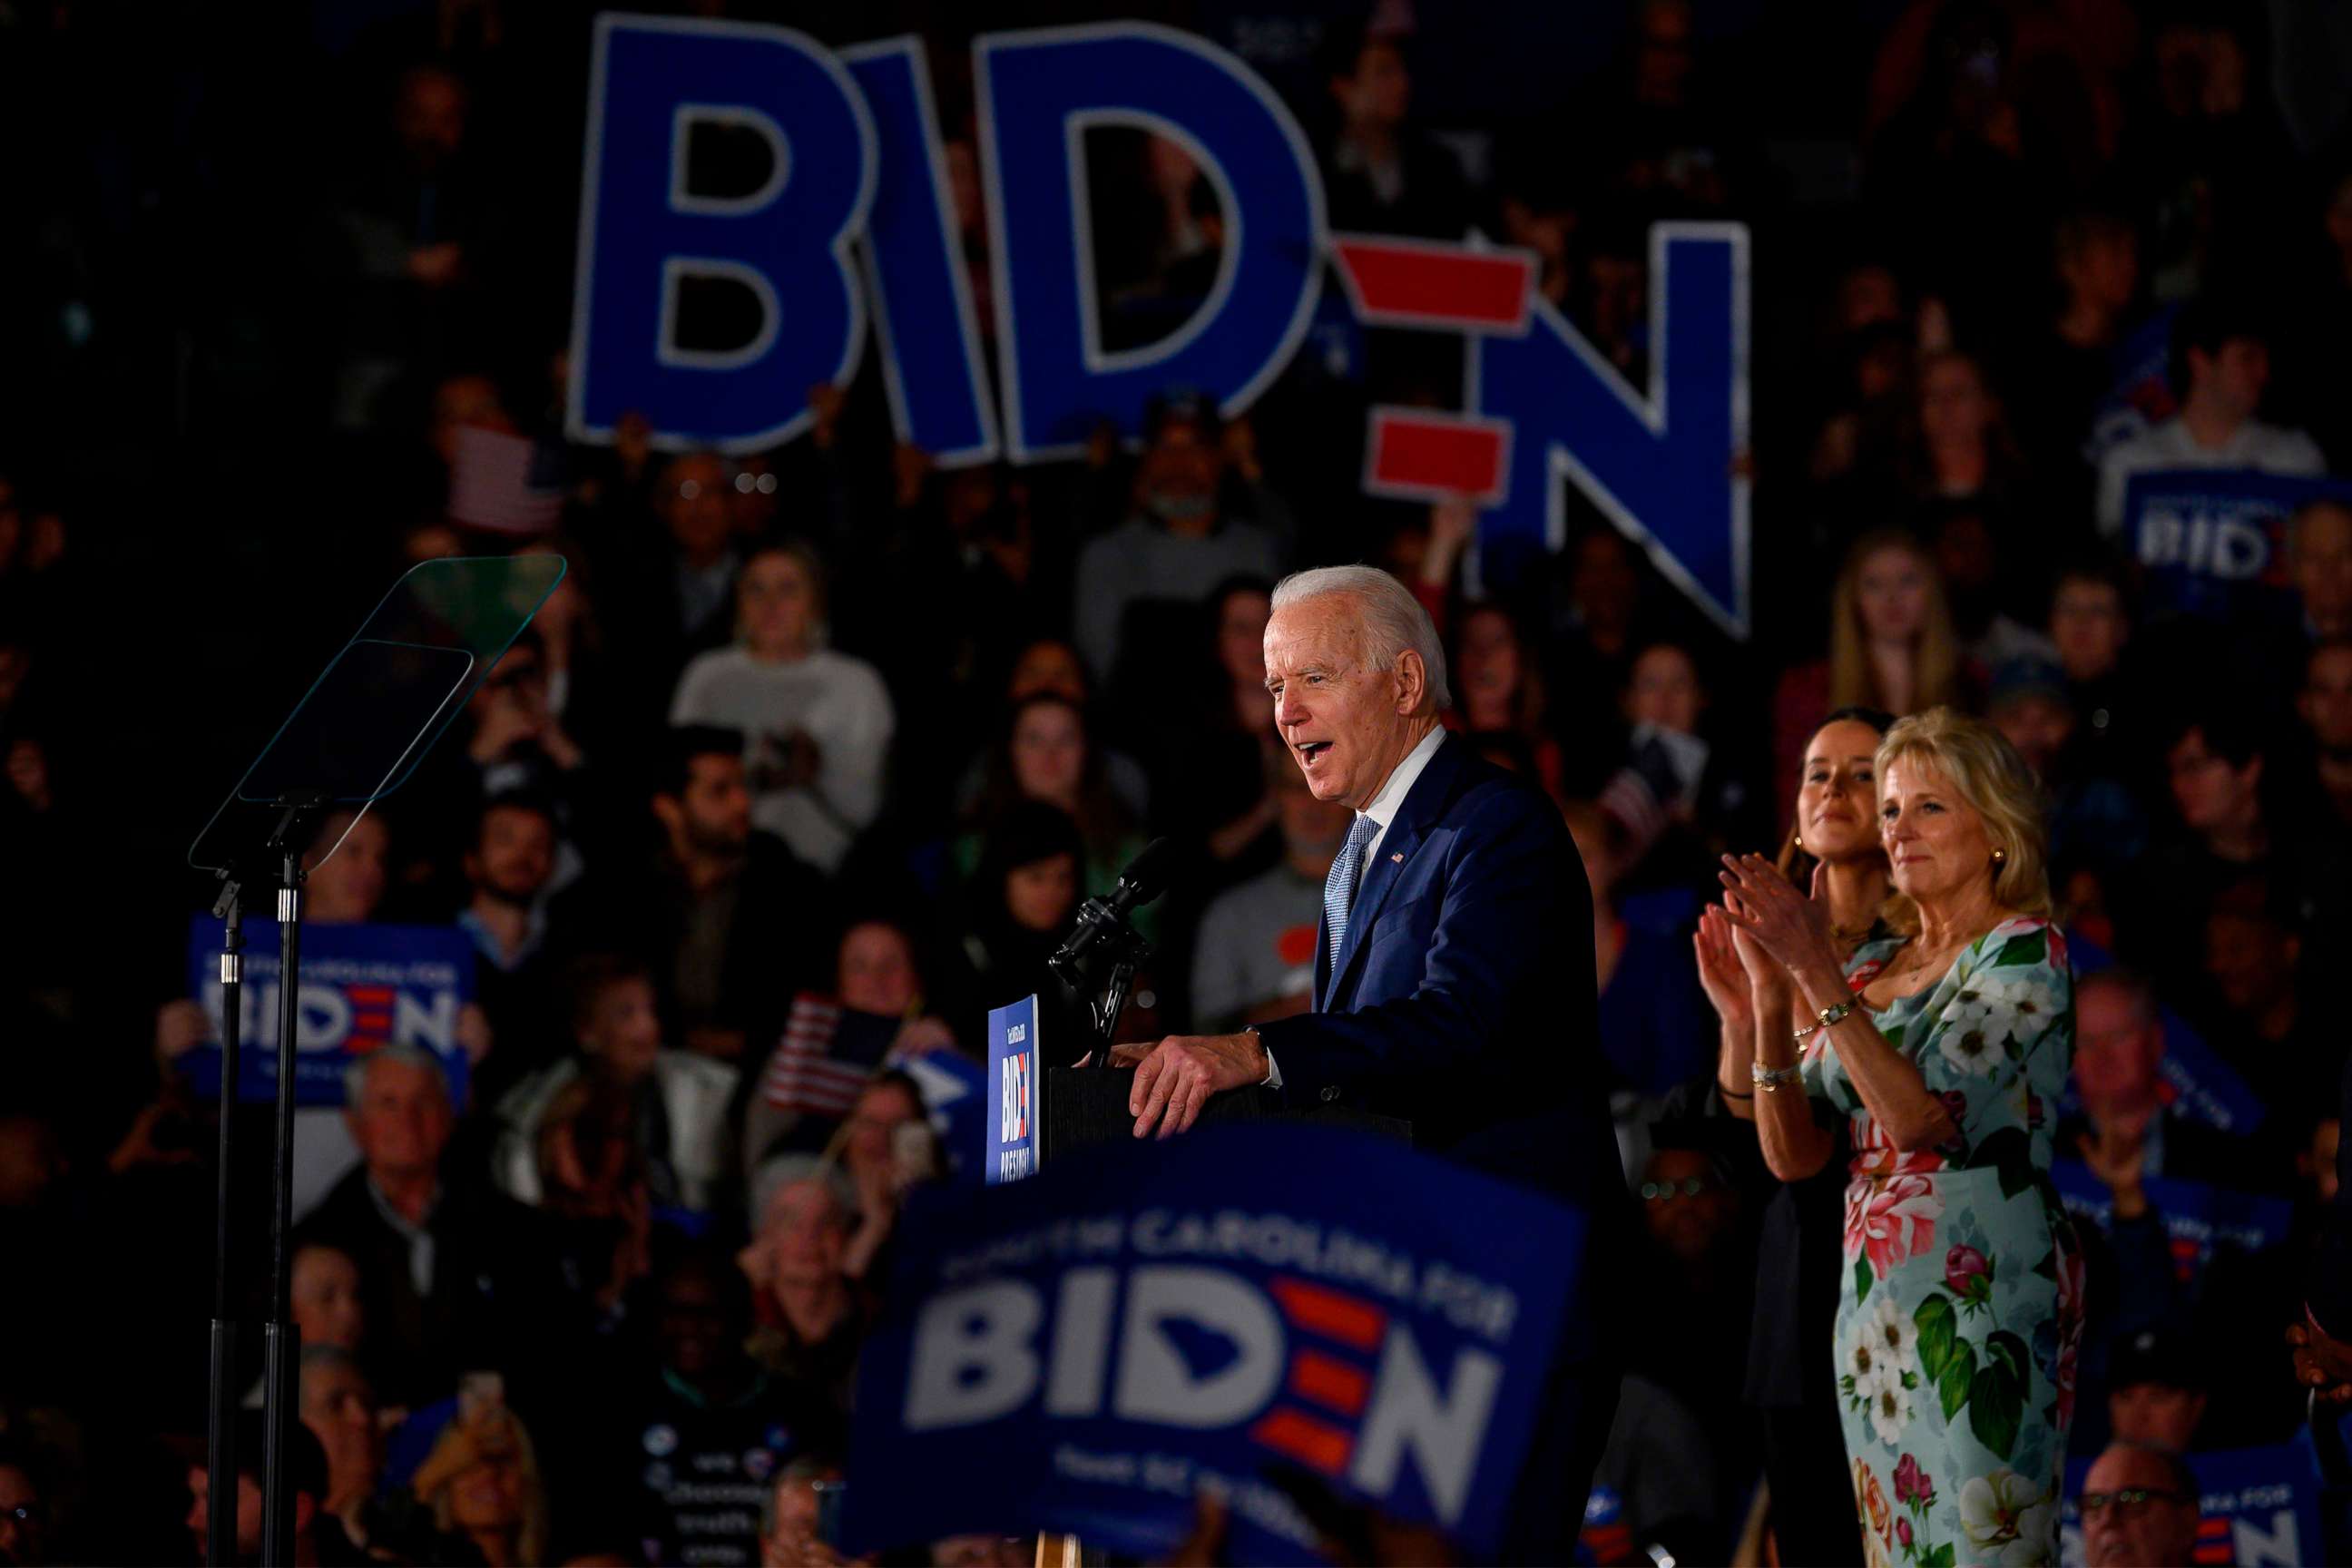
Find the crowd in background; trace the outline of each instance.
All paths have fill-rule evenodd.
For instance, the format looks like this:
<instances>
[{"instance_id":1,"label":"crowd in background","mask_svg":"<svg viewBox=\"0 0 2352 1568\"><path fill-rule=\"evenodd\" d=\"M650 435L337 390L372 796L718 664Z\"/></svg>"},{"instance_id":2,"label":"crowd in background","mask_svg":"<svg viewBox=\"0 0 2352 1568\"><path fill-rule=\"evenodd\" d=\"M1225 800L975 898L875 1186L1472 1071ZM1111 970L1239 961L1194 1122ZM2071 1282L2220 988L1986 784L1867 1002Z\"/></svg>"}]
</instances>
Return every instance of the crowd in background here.
<instances>
[{"instance_id":1,"label":"crowd in background","mask_svg":"<svg viewBox=\"0 0 2352 1568\"><path fill-rule=\"evenodd\" d=\"M1833 709L1959 707L1998 725L2041 780L2069 945L2125 966L2084 989L2060 1152L2099 1228L2074 1449L2149 1489L2132 1528L2177 1528L2178 1453L2284 1443L2300 1415L2279 1340L2334 1173L2343 1039L2327 987L2352 949L2352 507L2313 489L2247 594L2185 605L2138 564L2125 514L2133 474L2193 468L2315 479L2352 466L2351 40L2284 5L1885 0L1807 20L1665 0L1527 21L1575 90L1532 90L1516 63L1482 96L1464 61L1502 44L1423 5L1171 8L1276 80L1316 142L1334 228L1455 239L1473 228L1538 254L1543 293L1633 386L1648 377L1648 226L1673 217L1737 218L1755 233L1754 636L1734 643L1572 488L1565 547L1518 581L1483 581L1473 505L1374 501L1358 489L1367 406L1459 402L1459 343L1417 333L1323 328L1258 404L1234 416L1170 386L1139 441L1048 466L944 468L894 440L874 352L793 445L750 458L656 449L634 420L605 447L566 446L561 418L589 16L563 5L474 0L194 19L58 3L0 10L8 226L0 279L0 851L11 871L0 996L0 1560L188 1561L199 1548L214 1115L184 1070L209 1026L188 991L186 923L211 890L173 868L220 789L394 571L436 556L558 550L570 572L409 785L356 823L310 880L312 922L455 925L477 955L461 1097L432 1054L393 1047L352 1065L345 1113L305 1113L334 1160L302 1204L292 1306L303 1333L299 1517L321 1562L829 1562L818 1519L844 1473L855 1366L909 1191L971 1170L932 1125L927 1061L979 1049L986 1009L1035 992L1076 907L1156 836L1182 847L1122 1038L1225 1029L1307 1007L1322 885L1349 815L1310 795L1273 731L1259 650L1273 581L1287 569L1365 560L1410 584L1447 640L1455 730L1557 797L1591 879L1602 1027L1627 1172L1654 1249L1609 1486L1635 1540L1724 1561L1740 1537L1765 1454L1748 1335L1769 1173L1688 1105L1717 1042L1688 942L1723 851L1781 851L1808 739ZM1090 131L1097 317L1114 347L1158 338L1210 291L1224 222L1203 174L1171 142ZM930 52L964 259L990 290L968 83L974 30L1065 20L1065 7L795 6L685 6L803 27L834 44L919 30ZM2163 1204L2183 1181L2283 1204L2290 1224L2192 1260L2167 1240ZM489 434L529 440L561 500L528 523L461 506ZM245 1214L265 1214L268 1124L255 1109ZM934 1563L1029 1560L982 1537L933 1546ZM258 1309L258 1249L236 1279Z\"/></svg>"}]
</instances>

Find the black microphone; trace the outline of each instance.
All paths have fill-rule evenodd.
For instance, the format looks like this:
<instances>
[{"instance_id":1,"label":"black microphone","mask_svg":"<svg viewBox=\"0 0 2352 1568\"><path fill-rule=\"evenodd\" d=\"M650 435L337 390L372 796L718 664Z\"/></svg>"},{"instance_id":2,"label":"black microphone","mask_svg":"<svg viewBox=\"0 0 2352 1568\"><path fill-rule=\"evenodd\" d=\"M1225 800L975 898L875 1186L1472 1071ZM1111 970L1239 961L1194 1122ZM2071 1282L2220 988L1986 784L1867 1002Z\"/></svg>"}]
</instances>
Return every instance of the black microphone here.
<instances>
[{"instance_id":1,"label":"black microphone","mask_svg":"<svg viewBox=\"0 0 2352 1568\"><path fill-rule=\"evenodd\" d=\"M1081 907L1075 928L1049 961L1049 969L1075 984L1087 954L1108 936L1129 931L1128 916L1132 910L1154 900L1164 890L1169 858L1169 840L1163 837L1152 841L1125 867L1113 891L1106 898L1088 899Z\"/></svg>"}]
</instances>

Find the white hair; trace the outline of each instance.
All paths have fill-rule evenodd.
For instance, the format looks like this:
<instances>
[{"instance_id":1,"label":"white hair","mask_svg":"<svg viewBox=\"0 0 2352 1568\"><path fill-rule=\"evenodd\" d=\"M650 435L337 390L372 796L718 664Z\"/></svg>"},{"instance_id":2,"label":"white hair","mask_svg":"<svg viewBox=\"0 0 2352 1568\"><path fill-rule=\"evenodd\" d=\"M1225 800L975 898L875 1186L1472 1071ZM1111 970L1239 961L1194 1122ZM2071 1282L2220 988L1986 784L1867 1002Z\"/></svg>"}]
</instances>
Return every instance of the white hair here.
<instances>
[{"instance_id":1,"label":"white hair","mask_svg":"<svg viewBox=\"0 0 2352 1568\"><path fill-rule=\"evenodd\" d=\"M369 1074L376 1065L387 1062L400 1063L425 1070L439 1089L446 1104L449 1098L447 1080L439 1059L425 1048L406 1043L385 1046L351 1061L343 1070L346 1107L356 1109L363 1099Z\"/></svg>"},{"instance_id":2,"label":"white hair","mask_svg":"<svg viewBox=\"0 0 2352 1568\"><path fill-rule=\"evenodd\" d=\"M1412 593L1389 572L1361 563L1310 569L1286 576L1274 588L1270 604L1274 609L1320 596L1346 595L1355 602L1367 659L1375 669L1392 670L1399 656L1409 648L1421 657L1433 709L1442 710L1451 704L1444 654L1434 623Z\"/></svg>"}]
</instances>

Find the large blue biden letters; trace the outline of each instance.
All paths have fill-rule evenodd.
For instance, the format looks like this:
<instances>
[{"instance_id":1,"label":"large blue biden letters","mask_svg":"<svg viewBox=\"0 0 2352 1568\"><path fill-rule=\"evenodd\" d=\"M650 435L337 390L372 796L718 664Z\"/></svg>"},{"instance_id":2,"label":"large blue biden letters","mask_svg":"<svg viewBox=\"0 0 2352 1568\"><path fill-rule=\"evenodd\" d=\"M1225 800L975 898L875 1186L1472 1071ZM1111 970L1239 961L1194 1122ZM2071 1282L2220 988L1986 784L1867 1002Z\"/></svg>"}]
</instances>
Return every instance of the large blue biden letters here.
<instances>
[{"instance_id":1,"label":"large blue biden letters","mask_svg":"<svg viewBox=\"0 0 2352 1568\"><path fill-rule=\"evenodd\" d=\"M1133 439L1153 395L1180 385L1240 413L1283 372L1316 315L1329 245L1321 188L1307 141L1284 102L1239 60L1198 37L1137 21L983 35L973 51L980 184L985 205L995 393L988 386L989 356L919 41L899 37L835 53L782 26L605 15L596 26L575 295L568 426L576 440L609 441L625 415L644 419L659 447L753 451L789 440L812 423L811 389L856 374L871 313L896 435L945 466L1070 458L1101 425ZM1511 431L1481 538L1489 578L1563 541L1562 479L1568 479L1725 628L1744 637L1748 620L1747 239L1737 226L1663 226L1653 237L1649 384L1633 388L1558 313L1538 299L1524 330L1474 337L1461 411ZM1218 272L1200 308L1156 342L1111 348L1097 316L1085 132L1099 126L1140 129L1181 145L1214 190L1225 225ZM698 136L765 144L765 176L745 188L699 188ZM709 321L732 322L737 341L711 342Z\"/></svg>"}]
</instances>

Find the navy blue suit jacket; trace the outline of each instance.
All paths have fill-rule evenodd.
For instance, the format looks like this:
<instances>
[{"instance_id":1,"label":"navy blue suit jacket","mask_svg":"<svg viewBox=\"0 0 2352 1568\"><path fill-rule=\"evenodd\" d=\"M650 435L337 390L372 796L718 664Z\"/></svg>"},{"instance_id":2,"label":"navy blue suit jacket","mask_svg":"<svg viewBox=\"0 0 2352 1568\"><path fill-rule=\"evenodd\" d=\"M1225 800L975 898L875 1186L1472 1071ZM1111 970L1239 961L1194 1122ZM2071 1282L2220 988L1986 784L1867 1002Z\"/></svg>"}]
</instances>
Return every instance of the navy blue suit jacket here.
<instances>
[{"instance_id":1,"label":"navy blue suit jacket","mask_svg":"<svg viewBox=\"0 0 2352 1568\"><path fill-rule=\"evenodd\" d=\"M1479 758L1459 736L1448 736L1433 755L1381 839L1357 894L1344 942L1332 961L1327 928L1318 932L1315 1012L1263 1025L1260 1037L1279 1068L1286 1106L1344 1103L1412 1121L1415 1144L1603 1208L1622 1201L1622 1180L1606 1106L1598 1042L1591 893L1583 868L1555 805L1536 786Z\"/></svg>"}]
</instances>

